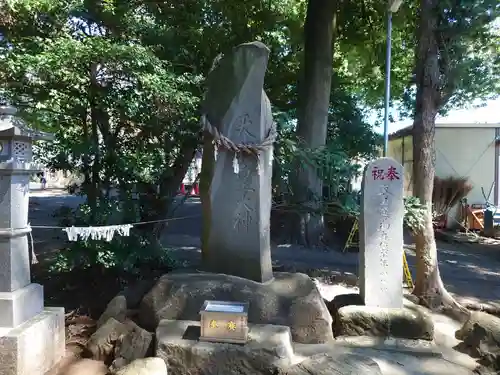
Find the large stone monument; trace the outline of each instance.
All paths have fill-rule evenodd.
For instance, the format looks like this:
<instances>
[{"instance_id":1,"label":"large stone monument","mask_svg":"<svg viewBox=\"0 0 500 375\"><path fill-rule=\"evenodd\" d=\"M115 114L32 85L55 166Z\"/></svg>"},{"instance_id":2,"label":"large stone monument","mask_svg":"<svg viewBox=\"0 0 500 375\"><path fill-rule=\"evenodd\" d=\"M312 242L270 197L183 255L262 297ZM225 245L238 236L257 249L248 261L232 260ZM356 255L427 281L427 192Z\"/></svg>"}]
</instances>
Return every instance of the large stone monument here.
<instances>
[{"instance_id":1,"label":"large stone monument","mask_svg":"<svg viewBox=\"0 0 500 375\"><path fill-rule=\"evenodd\" d=\"M208 244L207 264L209 271L237 276L260 282L267 282L273 279L270 246L271 185L273 145L275 131L269 100L263 90L264 78L270 50L260 41L237 46L233 51L217 60L207 79L208 87L203 107L205 127L213 136L218 149L215 167L210 186L211 217Z\"/></svg>"},{"instance_id":2,"label":"large stone monument","mask_svg":"<svg viewBox=\"0 0 500 375\"><path fill-rule=\"evenodd\" d=\"M363 177L361 211L359 230L360 237L359 272L360 293L366 306L390 308L403 308L403 291L402 287L403 273L403 220L404 214L403 191L403 167L392 158L381 158L371 162L366 166Z\"/></svg>"},{"instance_id":3,"label":"large stone monument","mask_svg":"<svg viewBox=\"0 0 500 375\"><path fill-rule=\"evenodd\" d=\"M0 107L0 288L0 375L42 375L55 365L65 353L65 325L63 308L44 308L43 287L38 284L31 283L30 272L30 250L28 240L31 229L28 223L29 179L32 173L39 171L38 166L32 163L32 141L39 139L51 140L51 135L33 131L27 128L23 121L16 117L16 109L9 107Z\"/></svg>"}]
</instances>

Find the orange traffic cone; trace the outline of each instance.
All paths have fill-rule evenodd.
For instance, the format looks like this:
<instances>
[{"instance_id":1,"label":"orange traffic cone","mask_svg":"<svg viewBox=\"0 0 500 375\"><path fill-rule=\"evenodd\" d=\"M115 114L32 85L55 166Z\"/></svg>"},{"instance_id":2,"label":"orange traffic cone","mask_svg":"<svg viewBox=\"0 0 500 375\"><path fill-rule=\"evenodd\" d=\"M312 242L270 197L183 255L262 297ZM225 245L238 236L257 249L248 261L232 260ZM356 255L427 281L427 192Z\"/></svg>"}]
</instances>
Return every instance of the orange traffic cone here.
<instances>
[{"instance_id":1,"label":"orange traffic cone","mask_svg":"<svg viewBox=\"0 0 500 375\"><path fill-rule=\"evenodd\" d=\"M186 194L185 187L185 186L182 182L180 189L180 193L181 195L185 195Z\"/></svg>"}]
</instances>

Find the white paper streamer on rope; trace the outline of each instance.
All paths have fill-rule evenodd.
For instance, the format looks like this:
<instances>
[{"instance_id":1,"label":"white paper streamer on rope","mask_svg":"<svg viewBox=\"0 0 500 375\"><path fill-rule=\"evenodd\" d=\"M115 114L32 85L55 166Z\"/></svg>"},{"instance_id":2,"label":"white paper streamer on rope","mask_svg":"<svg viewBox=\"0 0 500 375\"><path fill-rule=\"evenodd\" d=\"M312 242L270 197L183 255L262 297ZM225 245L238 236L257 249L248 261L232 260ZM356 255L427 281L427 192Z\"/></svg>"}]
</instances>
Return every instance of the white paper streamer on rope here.
<instances>
[{"instance_id":1,"label":"white paper streamer on rope","mask_svg":"<svg viewBox=\"0 0 500 375\"><path fill-rule=\"evenodd\" d=\"M127 237L130 235L130 229L134 226L130 224L125 224L123 225L100 226L98 227L74 227L74 226L62 229L67 233L68 240L73 242L79 239L85 241L89 239L96 240L103 240L109 242L112 240L115 234Z\"/></svg>"},{"instance_id":2,"label":"white paper streamer on rope","mask_svg":"<svg viewBox=\"0 0 500 375\"><path fill-rule=\"evenodd\" d=\"M233 170L235 174L239 174L239 163L237 153L234 154L233 163Z\"/></svg>"}]
</instances>

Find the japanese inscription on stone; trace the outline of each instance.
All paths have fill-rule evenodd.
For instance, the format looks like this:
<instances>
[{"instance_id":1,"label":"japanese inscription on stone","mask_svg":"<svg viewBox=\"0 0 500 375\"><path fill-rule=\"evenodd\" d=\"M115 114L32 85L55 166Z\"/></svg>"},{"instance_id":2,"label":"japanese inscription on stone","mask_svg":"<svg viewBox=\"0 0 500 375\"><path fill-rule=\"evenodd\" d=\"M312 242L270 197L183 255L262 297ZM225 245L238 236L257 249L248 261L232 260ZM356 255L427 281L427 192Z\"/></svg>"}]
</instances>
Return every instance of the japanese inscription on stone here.
<instances>
[{"instance_id":1,"label":"japanese inscription on stone","mask_svg":"<svg viewBox=\"0 0 500 375\"><path fill-rule=\"evenodd\" d=\"M402 307L402 289L403 267L402 259L403 245L403 214L404 216L402 166L391 158L380 158L370 163L366 168L364 174L361 208L360 227L360 291L366 305L384 307Z\"/></svg>"},{"instance_id":2,"label":"japanese inscription on stone","mask_svg":"<svg viewBox=\"0 0 500 375\"><path fill-rule=\"evenodd\" d=\"M240 194L240 198L236 205L235 211L233 228L238 232L244 231L248 231L249 226L254 219L256 209L255 206L256 188L253 186L252 175L256 173L258 168L258 162L247 155L241 155L235 154L233 161L233 169L240 183L237 185L237 194ZM235 122L235 131L242 144L251 144L256 142L256 138L249 129L252 124L249 114L245 114L237 118Z\"/></svg>"},{"instance_id":3,"label":"japanese inscription on stone","mask_svg":"<svg viewBox=\"0 0 500 375\"><path fill-rule=\"evenodd\" d=\"M371 174L373 178L373 180L385 180L389 181L398 180L400 179L400 175L395 166L391 165L386 171L382 168L375 166L371 169Z\"/></svg>"},{"instance_id":4,"label":"japanese inscription on stone","mask_svg":"<svg viewBox=\"0 0 500 375\"><path fill-rule=\"evenodd\" d=\"M210 227L208 239L208 254L205 260L206 268L213 272L224 273L246 278L261 282L266 282L272 279L272 270L269 229L270 223L272 166L269 162L273 151L272 143L260 149L258 155L245 153L243 145L259 145L266 140L273 129L273 122L270 103L263 89L264 79L269 52L266 46L258 42L237 46L233 52L222 57L207 77L208 87L203 109L206 120L235 145L239 145L238 150L223 145L219 148L210 187Z\"/></svg>"}]
</instances>

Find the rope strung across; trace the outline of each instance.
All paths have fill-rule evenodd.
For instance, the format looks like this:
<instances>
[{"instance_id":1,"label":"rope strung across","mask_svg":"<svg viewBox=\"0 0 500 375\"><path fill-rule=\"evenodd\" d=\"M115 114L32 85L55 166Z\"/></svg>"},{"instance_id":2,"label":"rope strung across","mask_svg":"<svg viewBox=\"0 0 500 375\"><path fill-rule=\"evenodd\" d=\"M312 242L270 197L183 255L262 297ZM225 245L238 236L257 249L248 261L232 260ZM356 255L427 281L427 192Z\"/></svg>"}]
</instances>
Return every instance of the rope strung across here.
<instances>
[{"instance_id":1,"label":"rope strung across","mask_svg":"<svg viewBox=\"0 0 500 375\"><path fill-rule=\"evenodd\" d=\"M198 218L202 215L191 215L189 216L177 217L157 220L137 222L130 223L124 224L117 224L120 225L127 225L136 226L148 224L167 222L180 220L194 218ZM55 226L51 226L33 225L35 226L28 225L33 229L65 229L69 227ZM92 227L97 228L109 226L110 225L96 225L87 227ZM21 228L7 228L8 231L17 230Z\"/></svg>"},{"instance_id":2,"label":"rope strung across","mask_svg":"<svg viewBox=\"0 0 500 375\"><path fill-rule=\"evenodd\" d=\"M202 116L202 121L203 129L209 132L213 136L215 144L219 147L236 154L251 155L259 158L259 153L273 146L276 139L276 129L274 121L264 140L260 144L239 143L235 143L219 131L219 129L215 126L211 125L206 116Z\"/></svg>"}]
</instances>

